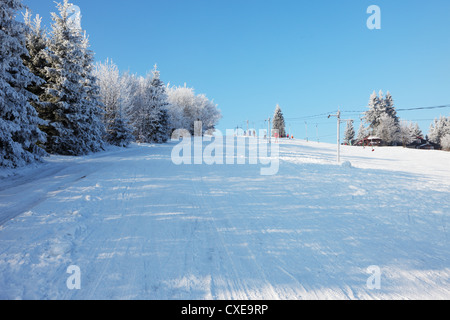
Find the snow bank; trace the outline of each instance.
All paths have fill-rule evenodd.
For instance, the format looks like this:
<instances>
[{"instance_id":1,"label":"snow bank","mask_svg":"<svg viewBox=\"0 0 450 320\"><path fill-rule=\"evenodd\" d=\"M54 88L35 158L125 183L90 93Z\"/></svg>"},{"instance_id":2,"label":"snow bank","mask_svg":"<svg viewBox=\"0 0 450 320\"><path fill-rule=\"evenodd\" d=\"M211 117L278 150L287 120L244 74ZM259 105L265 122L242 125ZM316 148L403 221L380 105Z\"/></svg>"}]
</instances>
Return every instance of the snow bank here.
<instances>
[{"instance_id":1,"label":"snow bank","mask_svg":"<svg viewBox=\"0 0 450 320\"><path fill-rule=\"evenodd\" d=\"M345 161L340 165L344 168L352 168L352 165L350 161Z\"/></svg>"}]
</instances>

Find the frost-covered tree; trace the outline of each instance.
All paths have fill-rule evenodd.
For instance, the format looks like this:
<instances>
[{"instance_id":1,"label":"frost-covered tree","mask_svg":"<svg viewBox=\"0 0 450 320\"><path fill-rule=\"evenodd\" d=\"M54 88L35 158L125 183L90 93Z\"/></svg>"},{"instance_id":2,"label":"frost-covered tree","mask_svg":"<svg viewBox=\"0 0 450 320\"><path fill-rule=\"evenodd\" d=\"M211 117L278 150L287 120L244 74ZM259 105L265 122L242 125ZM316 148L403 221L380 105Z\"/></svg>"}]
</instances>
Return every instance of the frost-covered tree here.
<instances>
[{"instance_id":1,"label":"frost-covered tree","mask_svg":"<svg viewBox=\"0 0 450 320\"><path fill-rule=\"evenodd\" d=\"M125 115L126 104L129 99L129 92L128 88L123 81L118 68L111 60L108 60L104 63L97 63L95 71L95 76L97 77L100 90L100 98L104 107L104 115L103 119L106 131L105 141L112 145L124 147L129 145L134 139L131 126L129 126Z\"/></svg>"},{"instance_id":2,"label":"frost-covered tree","mask_svg":"<svg viewBox=\"0 0 450 320\"><path fill-rule=\"evenodd\" d=\"M402 121L399 126L398 137L399 142L401 142L403 146L404 147L413 142L418 137L414 138L413 137L412 128L412 124L405 121Z\"/></svg>"},{"instance_id":3,"label":"frost-covered tree","mask_svg":"<svg viewBox=\"0 0 450 320\"><path fill-rule=\"evenodd\" d=\"M419 138L423 138L423 133L421 129L420 128L418 123L411 123L410 126L410 133L413 140L415 140Z\"/></svg>"},{"instance_id":4,"label":"frost-covered tree","mask_svg":"<svg viewBox=\"0 0 450 320\"><path fill-rule=\"evenodd\" d=\"M97 152L104 149L105 145L104 143L105 129L104 123L102 121L104 114L103 105L100 96L100 87L98 83L98 79L95 74L94 58L94 54L90 47L89 41L85 32L82 44L83 56L82 67L82 82L84 90L86 94L83 100L83 113L89 116L86 122L85 132L87 137L86 144L90 152ZM80 22L75 18L75 26L79 26Z\"/></svg>"},{"instance_id":5,"label":"frost-covered tree","mask_svg":"<svg viewBox=\"0 0 450 320\"><path fill-rule=\"evenodd\" d=\"M442 115L439 119L435 119L429 130L428 137L430 141L437 144L442 145L441 142L442 138L448 134L450 134L450 118L447 118L443 116Z\"/></svg>"},{"instance_id":6,"label":"frost-covered tree","mask_svg":"<svg viewBox=\"0 0 450 320\"><path fill-rule=\"evenodd\" d=\"M394 106L394 102L392 96L389 91L386 94L385 98L383 100L382 97L382 93L380 90L380 96L382 103L382 108L383 112L389 116L389 117L393 118L395 123L398 124L399 124L399 118L398 118L396 110Z\"/></svg>"},{"instance_id":7,"label":"frost-covered tree","mask_svg":"<svg viewBox=\"0 0 450 320\"><path fill-rule=\"evenodd\" d=\"M376 94L375 90L370 97L368 107L369 111L368 109L364 114L364 119L367 124L369 124L370 129L375 130L376 128L379 124L379 120L381 116L382 111L381 109L381 105L382 103L380 97Z\"/></svg>"},{"instance_id":8,"label":"frost-covered tree","mask_svg":"<svg viewBox=\"0 0 450 320\"><path fill-rule=\"evenodd\" d=\"M166 91L166 86L160 78L160 73L155 66L151 76L149 75L145 78L138 78L135 92L131 107L129 109L129 115L131 123L134 129L134 134L138 142L145 143L163 143L168 141L170 133L169 130L168 114L166 109L168 105L168 97Z\"/></svg>"},{"instance_id":9,"label":"frost-covered tree","mask_svg":"<svg viewBox=\"0 0 450 320\"><path fill-rule=\"evenodd\" d=\"M344 138L344 142L349 145L352 145L354 140L355 140L355 132L353 124L353 121L347 121L346 129L345 131Z\"/></svg>"},{"instance_id":10,"label":"frost-covered tree","mask_svg":"<svg viewBox=\"0 0 450 320\"><path fill-rule=\"evenodd\" d=\"M369 100L369 104L368 106L369 110L365 112L364 116L364 120L369 124L372 129L376 129L380 122L381 116L385 114L386 115L394 119L394 122L398 125L399 121L394 105L393 99L391 94L388 91L385 98L382 93L384 92L380 91L378 96L374 90Z\"/></svg>"},{"instance_id":11,"label":"frost-covered tree","mask_svg":"<svg viewBox=\"0 0 450 320\"><path fill-rule=\"evenodd\" d=\"M156 64L152 74L152 78L150 84L150 90L149 94L151 103L151 107L153 122L154 130L150 133L151 141L157 143L164 143L168 141L170 135L169 128L169 124L167 108L168 104L168 97L165 84L160 78L160 73L157 69Z\"/></svg>"},{"instance_id":12,"label":"frost-covered tree","mask_svg":"<svg viewBox=\"0 0 450 320\"><path fill-rule=\"evenodd\" d=\"M355 138L359 141L361 141L363 140L370 135L368 131L364 125L362 121L358 130L357 138Z\"/></svg>"},{"instance_id":13,"label":"frost-covered tree","mask_svg":"<svg viewBox=\"0 0 450 320\"><path fill-rule=\"evenodd\" d=\"M449 151L450 151L450 133L448 134L446 134L441 140L441 145L444 150Z\"/></svg>"},{"instance_id":14,"label":"frost-covered tree","mask_svg":"<svg viewBox=\"0 0 450 320\"><path fill-rule=\"evenodd\" d=\"M197 107L196 109L200 111L197 119L199 119L202 123L203 129L203 133L210 132L214 132L215 128L219 121L222 117L221 113L216 104L211 100L209 100L205 94L200 94L195 97L195 104Z\"/></svg>"},{"instance_id":15,"label":"frost-covered tree","mask_svg":"<svg viewBox=\"0 0 450 320\"><path fill-rule=\"evenodd\" d=\"M150 120L148 120L149 116L149 108L146 103L145 94L149 86L148 79L142 77L132 76L128 76L128 80L132 89L132 96L130 99L130 104L127 110L127 115L130 120L130 123L133 129L133 133L135 138L137 142L147 142L147 137L146 139L149 124Z\"/></svg>"},{"instance_id":16,"label":"frost-covered tree","mask_svg":"<svg viewBox=\"0 0 450 320\"><path fill-rule=\"evenodd\" d=\"M32 74L24 64L23 58L29 56L26 46L25 24L16 20L17 13L24 8L20 0L1 0L0 5L0 166L7 167L18 167L40 159L46 153L37 145L45 140L45 136L37 127L44 122L38 118L37 113L29 101L37 101L37 97L26 89L29 85L41 83L40 79Z\"/></svg>"},{"instance_id":17,"label":"frost-covered tree","mask_svg":"<svg viewBox=\"0 0 450 320\"><path fill-rule=\"evenodd\" d=\"M39 115L45 113L46 106L45 101L45 87L47 80L47 75L46 68L50 66L46 58L47 54L47 48L48 38L46 32L41 26L42 18L38 15L33 19L30 11L26 10L24 16L24 20L27 27L26 38L26 45L29 55L23 57L24 63L31 72L41 80L37 82L35 80L26 88L40 99L30 102L37 111ZM44 116L41 118L45 118L45 114Z\"/></svg>"},{"instance_id":18,"label":"frost-covered tree","mask_svg":"<svg viewBox=\"0 0 450 320\"><path fill-rule=\"evenodd\" d=\"M48 44L47 57L50 67L46 67L47 75L46 97L47 105L44 120L48 120L48 127L45 129L48 135L48 140L46 146L47 152L65 155L82 155L102 149L102 132L101 123L98 118L100 110L97 103L95 82L90 76L92 60L92 56L87 50L87 42L81 29L77 28L70 17L72 4L65 0L57 5L59 13L52 13L53 20L51 37Z\"/></svg>"},{"instance_id":19,"label":"frost-covered tree","mask_svg":"<svg viewBox=\"0 0 450 320\"><path fill-rule=\"evenodd\" d=\"M139 90L140 84L139 77L126 72L121 74L119 79L120 83L120 89L121 94L120 98L122 103L122 112L124 113L124 117L128 122L131 128L132 126L129 117L132 108L138 95L136 94Z\"/></svg>"},{"instance_id":20,"label":"frost-covered tree","mask_svg":"<svg viewBox=\"0 0 450 320\"><path fill-rule=\"evenodd\" d=\"M379 124L376 128L375 133L386 145L390 145L394 142L398 141L399 137L399 127L398 125L393 118L386 114L382 114L379 120Z\"/></svg>"},{"instance_id":21,"label":"frost-covered tree","mask_svg":"<svg viewBox=\"0 0 450 320\"><path fill-rule=\"evenodd\" d=\"M383 140L388 144L396 142L397 140L400 128L399 125L399 119L396 112L392 96L388 91L385 98L383 94L381 90L378 95L374 91L369 100L368 110L365 112L364 117L365 122L369 124L369 128L371 129L373 134L379 135L378 132L383 132L384 138ZM387 118L393 119L391 120L388 126ZM386 136L387 132L391 132L391 136ZM383 124L383 129L378 127ZM394 126L390 126L391 122L393 122Z\"/></svg>"},{"instance_id":22,"label":"frost-covered tree","mask_svg":"<svg viewBox=\"0 0 450 320\"><path fill-rule=\"evenodd\" d=\"M40 78L40 82L33 82L26 88L39 98L34 100L31 103L38 113L39 117L45 121L40 125L40 129L45 132L48 138L47 143L42 146L48 150L47 146L50 142L52 136L57 134L57 130L51 125L52 121L55 117L54 110L54 106L51 102L52 96L47 93L48 85L50 78L48 70L51 66L49 60L49 53L48 48L49 38L46 32L41 26L42 18L38 15L32 20L32 14L28 9L24 15L24 20L27 27L27 31L26 35L27 39L26 44L28 50L30 54L23 57L24 63L33 74Z\"/></svg>"},{"instance_id":23,"label":"frost-covered tree","mask_svg":"<svg viewBox=\"0 0 450 320\"><path fill-rule=\"evenodd\" d=\"M189 130L193 135L194 125L194 121L196 121L193 116L194 114L193 109L195 109L195 94L193 88L188 88L186 84L182 87L172 87L168 86L167 91L169 104L167 109L168 111L170 128L173 130L180 129L184 129Z\"/></svg>"},{"instance_id":24,"label":"frost-covered tree","mask_svg":"<svg viewBox=\"0 0 450 320\"><path fill-rule=\"evenodd\" d=\"M286 132L285 128L286 128L284 117L280 106L277 104L274 114L273 121L273 130L278 130L279 135L280 137L284 137L286 136Z\"/></svg>"},{"instance_id":25,"label":"frost-covered tree","mask_svg":"<svg viewBox=\"0 0 450 320\"><path fill-rule=\"evenodd\" d=\"M215 103L207 98L205 94L196 95L194 89L185 85L182 87L168 87L167 89L169 106L168 104L167 110L169 115L169 124L172 131L178 129L187 129L193 136L194 132L194 123L201 120L202 124L203 135L207 131L212 131L222 117L220 111Z\"/></svg>"}]
</instances>

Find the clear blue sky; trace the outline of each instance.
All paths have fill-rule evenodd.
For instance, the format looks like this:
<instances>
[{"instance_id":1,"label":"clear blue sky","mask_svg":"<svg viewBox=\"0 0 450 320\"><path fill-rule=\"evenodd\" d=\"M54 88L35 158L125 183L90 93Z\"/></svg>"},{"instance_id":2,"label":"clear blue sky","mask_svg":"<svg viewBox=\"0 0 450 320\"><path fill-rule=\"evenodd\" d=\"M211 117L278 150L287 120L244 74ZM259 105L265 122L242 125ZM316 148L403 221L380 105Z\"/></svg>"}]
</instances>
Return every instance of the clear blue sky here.
<instances>
[{"instance_id":1,"label":"clear blue sky","mask_svg":"<svg viewBox=\"0 0 450 320\"><path fill-rule=\"evenodd\" d=\"M297 119L340 109L349 111L364 110L373 91L390 91L398 108L424 107L450 104L450 1L446 0L357 0L307 0L126 0L72 0L82 9L82 27L87 31L98 62L110 58L124 71L145 75L157 62L163 80L174 85L187 85L215 100L224 115L218 129L223 130L245 125L245 119L257 128L264 128L264 120L272 115L278 102L296 138L305 138L305 122L307 120L310 140L316 140L316 123L321 141L335 142L335 120L324 117ZM404 120L417 120L425 134L433 118L450 114L450 108L425 111L402 112L398 115ZM44 17L44 24L50 29L50 11L56 11L54 0L23 0L32 11ZM381 30L369 30L366 26L368 5L377 4L381 9ZM346 118L354 118L356 130L359 125L359 115L349 113Z\"/></svg>"}]
</instances>

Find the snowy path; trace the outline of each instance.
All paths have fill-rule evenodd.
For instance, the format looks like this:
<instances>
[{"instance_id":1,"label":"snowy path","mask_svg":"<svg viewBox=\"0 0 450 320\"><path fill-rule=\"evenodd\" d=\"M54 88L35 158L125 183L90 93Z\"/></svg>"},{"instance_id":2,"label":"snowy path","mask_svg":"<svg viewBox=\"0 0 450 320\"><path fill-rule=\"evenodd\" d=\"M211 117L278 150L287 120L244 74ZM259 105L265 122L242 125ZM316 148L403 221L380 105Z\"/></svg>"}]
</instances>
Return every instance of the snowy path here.
<instances>
[{"instance_id":1,"label":"snowy path","mask_svg":"<svg viewBox=\"0 0 450 320\"><path fill-rule=\"evenodd\" d=\"M260 176L259 166L251 165L172 165L170 154L174 143L161 146L135 145L129 149L80 158L52 157L47 163L13 178L0 180L0 298L7 299L328 299L385 299L450 298L450 153L410 150L395 148L376 149L344 148L343 159L352 161L352 168L334 165L334 147L326 144L286 142L281 145L280 172L274 176ZM66 268L75 264L81 269L81 290L68 290ZM381 271L381 289L371 290L367 286L367 267L377 265Z\"/></svg>"}]
</instances>

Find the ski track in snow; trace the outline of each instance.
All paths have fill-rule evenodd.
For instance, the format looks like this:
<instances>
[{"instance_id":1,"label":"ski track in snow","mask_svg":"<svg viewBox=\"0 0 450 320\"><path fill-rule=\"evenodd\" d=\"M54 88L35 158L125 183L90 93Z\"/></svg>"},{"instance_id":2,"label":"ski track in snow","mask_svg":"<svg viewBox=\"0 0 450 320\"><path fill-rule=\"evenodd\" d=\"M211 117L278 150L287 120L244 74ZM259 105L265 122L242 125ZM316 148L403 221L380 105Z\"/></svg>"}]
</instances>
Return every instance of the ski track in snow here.
<instances>
[{"instance_id":1,"label":"ski track in snow","mask_svg":"<svg viewBox=\"0 0 450 320\"><path fill-rule=\"evenodd\" d=\"M52 157L36 167L16 170L16 175L0 179L0 299L221 299L450 299L450 243L449 239L450 193L450 153L396 148L370 148L343 147L342 156L351 166L335 165L335 146L297 141L283 141L280 145L280 170L276 176L260 176L260 165L173 165L170 158L173 143L159 146L135 145L123 150L114 150L84 157ZM75 264L81 269L81 290L68 290L66 268ZM366 270L371 265L379 266L381 273L381 289L370 290L365 283L370 275Z\"/></svg>"}]
</instances>

